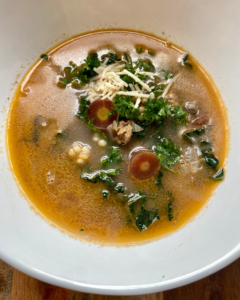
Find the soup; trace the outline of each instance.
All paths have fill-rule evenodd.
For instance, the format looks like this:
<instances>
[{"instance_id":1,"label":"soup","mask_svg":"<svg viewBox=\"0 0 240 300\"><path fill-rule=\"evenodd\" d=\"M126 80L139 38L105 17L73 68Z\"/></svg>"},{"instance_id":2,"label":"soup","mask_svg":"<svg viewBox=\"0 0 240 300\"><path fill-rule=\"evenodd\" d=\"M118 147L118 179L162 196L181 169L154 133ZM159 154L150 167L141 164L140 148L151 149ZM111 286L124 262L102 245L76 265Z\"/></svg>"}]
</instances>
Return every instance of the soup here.
<instances>
[{"instance_id":1,"label":"soup","mask_svg":"<svg viewBox=\"0 0 240 300\"><path fill-rule=\"evenodd\" d=\"M137 32L111 30L82 35L62 43L47 54L43 54L40 59L28 72L20 84L14 96L8 118L8 128L7 132L9 155L15 177L26 197L47 221L70 235L89 241L112 244L123 244L145 242L175 231L192 219L207 203L224 177L224 170L228 146L228 127L226 111L220 96L212 80L196 59L179 47L163 40Z\"/></svg>"}]
</instances>

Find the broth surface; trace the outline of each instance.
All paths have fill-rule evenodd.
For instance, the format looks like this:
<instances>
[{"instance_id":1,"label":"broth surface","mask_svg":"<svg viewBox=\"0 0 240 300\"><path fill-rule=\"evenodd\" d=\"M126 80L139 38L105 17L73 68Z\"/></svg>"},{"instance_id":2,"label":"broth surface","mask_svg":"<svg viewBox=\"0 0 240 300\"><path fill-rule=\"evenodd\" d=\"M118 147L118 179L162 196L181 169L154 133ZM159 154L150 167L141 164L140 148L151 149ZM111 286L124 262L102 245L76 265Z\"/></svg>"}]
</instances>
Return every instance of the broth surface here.
<instances>
[{"instance_id":1,"label":"broth surface","mask_svg":"<svg viewBox=\"0 0 240 300\"><path fill-rule=\"evenodd\" d=\"M97 51L100 56L111 51L121 54L127 52L135 62L140 58L135 49L137 45L145 45L156 53L150 57L156 68L167 70L174 75L181 74L168 91L182 108L193 101L198 108L200 116L208 118L212 128L205 133L207 139L212 141L214 154L219 159L219 167L225 166L228 144L228 127L226 111L219 94L212 80L198 62L191 56L192 71L184 67L177 61L184 52L181 48L144 34L120 31L105 31L79 36L60 45L50 52L48 61L41 60L36 63L24 78L15 94L9 114L7 131L9 155L15 176L19 185L28 199L43 216L53 224L68 233L84 240L103 243L122 244L144 242L175 231L194 217L207 203L214 193L219 183L208 178L215 173L210 167L204 167L194 174L190 173L184 174L181 162L177 162L174 169L178 174L163 170L162 183L166 189L159 188L155 183L156 177L143 181L131 180L128 170L129 153L140 146L149 149L154 145L155 132L151 131L145 139L133 139L125 146L121 146L122 163L118 164L122 170L117 177L117 182L121 182L129 193L142 193L154 195L145 203L148 209L158 209L160 218L143 231L138 231L132 221L127 203L112 195L104 201L100 191L107 187L102 183L93 184L80 178L80 172L101 169L100 159L107 154L114 143L109 142L106 148L98 146L93 140L93 133L76 117L79 105L79 96L84 94L85 90L77 90L70 87L60 88L57 84L58 78L63 75L63 69L71 60L78 65L82 64L90 52ZM165 126L160 133L170 139L178 146L186 159L193 154L189 142L182 138L182 131L195 128L191 122L195 117L189 113L186 126ZM78 165L67 156L71 145L77 142L91 146L90 162L83 166ZM173 197L173 219L169 221L168 216L169 190ZM148 53L142 53L141 59L149 58ZM59 131L64 132L63 137L56 136Z\"/></svg>"}]
</instances>

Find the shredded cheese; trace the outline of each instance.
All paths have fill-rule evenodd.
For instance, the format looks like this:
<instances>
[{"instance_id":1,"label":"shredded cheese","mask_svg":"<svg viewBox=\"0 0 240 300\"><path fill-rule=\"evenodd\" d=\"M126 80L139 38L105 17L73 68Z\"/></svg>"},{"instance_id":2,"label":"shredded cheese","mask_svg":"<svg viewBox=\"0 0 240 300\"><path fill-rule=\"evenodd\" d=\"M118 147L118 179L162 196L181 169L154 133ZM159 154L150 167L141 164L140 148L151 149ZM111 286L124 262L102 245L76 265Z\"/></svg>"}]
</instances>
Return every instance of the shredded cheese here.
<instances>
[{"instance_id":1,"label":"shredded cheese","mask_svg":"<svg viewBox=\"0 0 240 300\"><path fill-rule=\"evenodd\" d=\"M180 73L172 79L171 80L164 91L162 95L162 98L164 98L167 94L173 83L179 78L180 74Z\"/></svg>"}]
</instances>

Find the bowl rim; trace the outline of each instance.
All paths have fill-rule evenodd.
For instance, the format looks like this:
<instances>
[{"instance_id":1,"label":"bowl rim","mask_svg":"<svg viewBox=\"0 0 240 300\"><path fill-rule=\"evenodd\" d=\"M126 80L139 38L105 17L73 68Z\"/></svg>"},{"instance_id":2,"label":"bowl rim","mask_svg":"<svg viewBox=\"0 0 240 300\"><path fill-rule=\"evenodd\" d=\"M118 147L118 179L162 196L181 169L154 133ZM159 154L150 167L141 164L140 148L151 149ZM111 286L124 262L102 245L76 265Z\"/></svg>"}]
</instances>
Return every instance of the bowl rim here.
<instances>
[{"instance_id":1,"label":"bowl rim","mask_svg":"<svg viewBox=\"0 0 240 300\"><path fill-rule=\"evenodd\" d=\"M51 275L22 262L16 258L9 255L5 252L5 254L0 248L0 258L8 264L27 275L36 279L56 286L61 287L72 290L91 294L95 294L119 296L124 296L139 295L155 293L161 292L169 290L193 283L218 271L229 265L240 257L240 243L222 257L208 265L200 269L180 277L176 278L172 280L164 281L152 284L127 286L114 286L100 285L80 283L75 281L63 279L63 278Z\"/></svg>"}]
</instances>

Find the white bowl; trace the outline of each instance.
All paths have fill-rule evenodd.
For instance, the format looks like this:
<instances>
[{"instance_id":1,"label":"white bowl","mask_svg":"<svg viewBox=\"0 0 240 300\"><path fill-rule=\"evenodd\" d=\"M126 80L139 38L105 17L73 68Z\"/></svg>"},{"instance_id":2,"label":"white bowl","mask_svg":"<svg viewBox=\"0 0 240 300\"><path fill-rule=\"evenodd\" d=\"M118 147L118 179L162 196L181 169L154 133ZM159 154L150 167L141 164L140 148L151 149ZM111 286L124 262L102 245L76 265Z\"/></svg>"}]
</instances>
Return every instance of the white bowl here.
<instances>
[{"instance_id":1,"label":"white bowl","mask_svg":"<svg viewBox=\"0 0 240 300\"><path fill-rule=\"evenodd\" d=\"M0 151L0 258L25 273L46 282L67 288L91 293L125 295L151 293L173 288L195 281L220 269L239 257L240 245L240 186L239 181L240 159L240 129L239 125L240 91L237 87L240 76L240 41L239 37L240 21L240 2L232 0L189 0L163 1L151 0L146 1L132 0L111 1L57 0L46 1L18 0L2 1L0 13L0 101L1 107L0 120L1 124ZM226 179L221 185L209 205L189 224L179 231L165 238L144 245L126 248L102 247L92 244L87 244L69 237L52 227L33 211L25 199L20 195L7 161L5 142L4 124L11 97L19 79L40 54L67 37L100 27L120 27L143 30L164 37L162 32L173 41L182 46L194 55L210 73L219 88L228 110L231 133L231 146Z\"/></svg>"}]
</instances>

